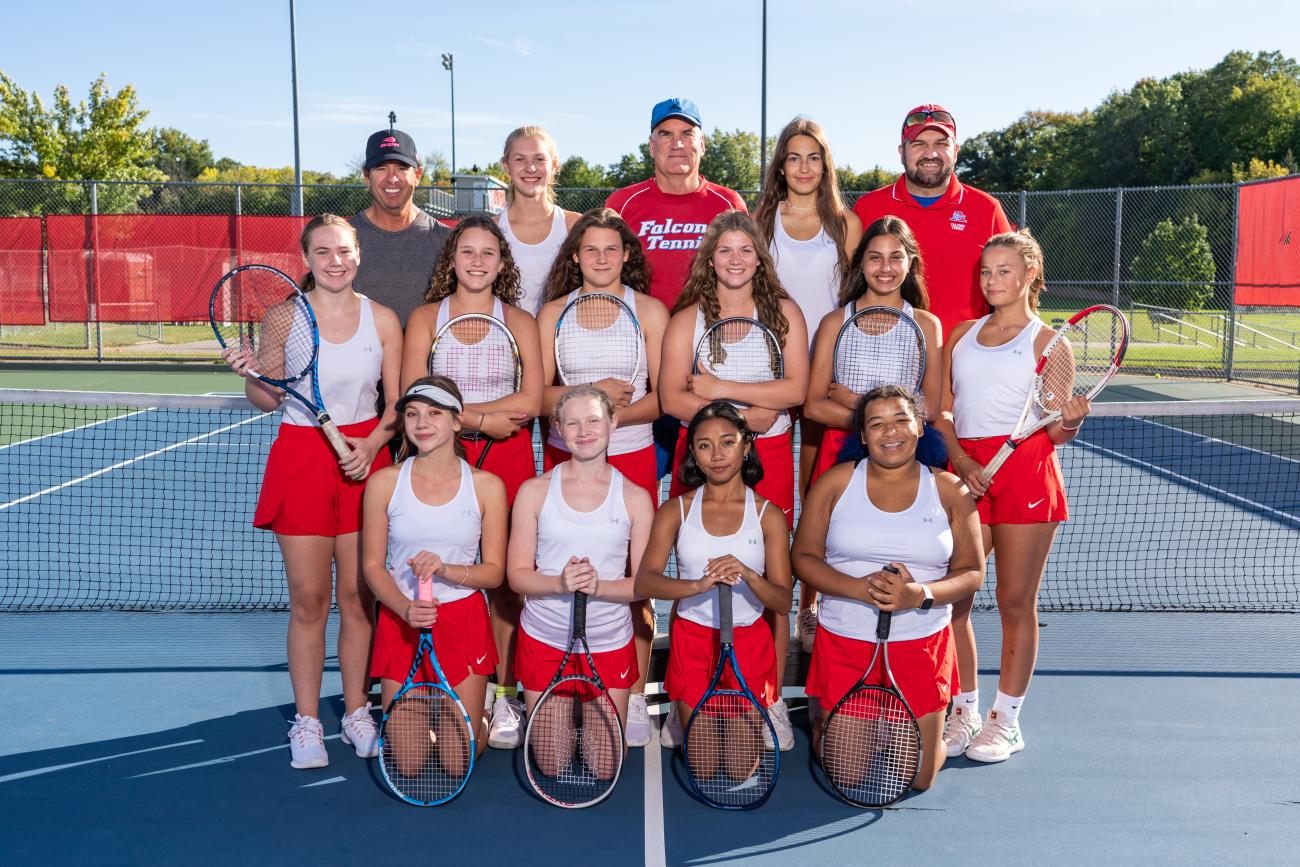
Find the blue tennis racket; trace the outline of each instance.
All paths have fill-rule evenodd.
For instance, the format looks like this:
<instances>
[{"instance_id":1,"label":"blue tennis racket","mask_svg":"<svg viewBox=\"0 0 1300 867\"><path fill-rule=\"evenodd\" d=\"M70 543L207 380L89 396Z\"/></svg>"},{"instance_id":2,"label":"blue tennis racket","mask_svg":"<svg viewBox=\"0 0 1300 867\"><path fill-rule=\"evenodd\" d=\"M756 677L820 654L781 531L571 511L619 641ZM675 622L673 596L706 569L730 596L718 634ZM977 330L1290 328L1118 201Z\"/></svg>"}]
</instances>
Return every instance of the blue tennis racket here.
<instances>
[{"instance_id":1,"label":"blue tennis racket","mask_svg":"<svg viewBox=\"0 0 1300 867\"><path fill-rule=\"evenodd\" d=\"M224 275L214 288L210 300L210 324L222 349L240 348L254 356L256 368L248 372L261 381L280 389L298 401L312 413L330 444L341 459L346 459L352 451L326 411L320 391L317 367L320 340L317 322L308 299L291 277L268 265L252 264L238 267ZM309 385L310 398L292 386L297 382L302 389L304 381Z\"/></svg>"},{"instance_id":2,"label":"blue tennis racket","mask_svg":"<svg viewBox=\"0 0 1300 867\"><path fill-rule=\"evenodd\" d=\"M404 683L387 708L381 723L379 761L382 777L391 791L404 801L419 806L435 806L452 800L463 790L474 768L476 749L474 729L465 707L445 677L435 654L431 629L423 628L414 660ZM432 579L418 580L418 595L421 600L432 599ZM432 683L422 679L421 665L426 655L437 679Z\"/></svg>"},{"instance_id":3,"label":"blue tennis racket","mask_svg":"<svg viewBox=\"0 0 1300 867\"><path fill-rule=\"evenodd\" d=\"M692 713L685 730L684 749L688 781L697 795L712 807L734 810L753 808L767 800L777 781L780 761L775 730L765 710L748 687L736 661L733 639L732 586L719 583L718 594L721 650L716 668L707 691ZM719 688L729 667L739 688Z\"/></svg>"}]
</instances>

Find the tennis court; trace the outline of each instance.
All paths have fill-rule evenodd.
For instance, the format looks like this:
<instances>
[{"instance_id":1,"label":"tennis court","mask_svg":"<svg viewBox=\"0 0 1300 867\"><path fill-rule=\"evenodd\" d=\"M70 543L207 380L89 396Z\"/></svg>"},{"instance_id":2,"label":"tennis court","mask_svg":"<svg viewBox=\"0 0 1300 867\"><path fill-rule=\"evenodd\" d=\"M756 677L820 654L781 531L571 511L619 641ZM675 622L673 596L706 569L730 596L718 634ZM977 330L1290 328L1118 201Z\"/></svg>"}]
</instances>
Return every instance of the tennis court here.
<instances>
[{"instance_id":1,"label":"tennis court","mask_svg":"<svg viewBox=\"0 0 1300 867\"><path fill-rule=\"evenodd\" d=\"M283 642L286 595L274 540L247 525L276 418L251 411L239 399L0 395L0 659L0 688L14 710L0 755L0 800L9 818L0 834L9 863L211 863L293 857L365 857L390 841L421 847L445 833L450 858L491 857L503 844L533 864L597 858L606 863L679 863L945 860L960 855L1017 863L1239 862L1290 864L1300 860L1300 767L1293 724L1300 707L1300 439L1297 401L1204 406L1196 403L1109 406L1063 454L1074 517L1059 539L1042 595L1043 646L1024 721L1027 750L1001 766L950 760L934 788L883 812L859 811L835 800L809 761L804 712L794 713L799 743L782 757L781 779L769 804L751 813L722 814L687 795L680 760L667 750L633 750L615 795L592 811L558 811L527 795L518 755L490 750L461 799L425 812L399 804L380 787L376 771L337 740L339 676L329 661L323 710L332 766L312 773L290 770L282 720L292 714ZM983 690L996 686L997 616L977 611ZM991 605L992 574L979 602Z\"/></svg>"}]
</instances>

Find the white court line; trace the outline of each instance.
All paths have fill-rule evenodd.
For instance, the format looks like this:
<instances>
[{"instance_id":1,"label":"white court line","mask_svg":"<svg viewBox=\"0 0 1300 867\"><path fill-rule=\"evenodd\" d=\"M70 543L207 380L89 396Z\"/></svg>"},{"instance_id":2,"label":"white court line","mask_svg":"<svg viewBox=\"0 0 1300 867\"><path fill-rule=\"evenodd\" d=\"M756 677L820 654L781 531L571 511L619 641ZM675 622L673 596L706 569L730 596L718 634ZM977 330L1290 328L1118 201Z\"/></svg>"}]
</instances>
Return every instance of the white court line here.
<instances>
[{"instance_id":1,"label":"white court line","mask_svg":"<svg viewBox=\"0 0 1300 867\"><path fill-rule=\"evenodd\" d=\"M0 777L0 783L41 775L79 766L121 758L161 750L204 743L202 739L192 740L142 749L113 755L19 772Z\"/></svg>"},{"instance_id":2,"label":"white court line","mask_svg":"<svg viewBox=\"0 0 1300 867\"><path fill-rule=\"evenodd\" d=\"M100 476L116 470L187 445L197 443L216 435L261 419L262 414L208 432L204 434L131 458L82 476L25 496L0 504L0 511Z\"/></svg>"},{"instance_id":3,"label":"white court line","mask_svg":"<svg viewBox=\"0 0 1300 867\"><path fill-rule=\"evenodd\" d=\"M303 785L299 788L317 787L346 781L346 777L342 776L337 776L331 778Z\"/></svg>"},{"instance_id":4,"label":"white court line","mask_svg":"<svg viewBox=\"0 0 1300 867\"><path fill-rule=\"evenodd\" d=\"M1197 489L1210 492L1214 496L1232 501L1242 505L1249 509L1265 512L1275 517L1282 522L1294 525L1300 524L1300 518L1293 514L1273 508L1245 497L1240 496L1214 486L1122 453L1088 442L1075 439L1073 445L1107 455L1121 461L1136 465L1157 474L1170 478Z\"/></svg>"},{"instance_id":5,"label":"white court line","mask_svg":"<svg viewBox=\"0 0 1300 867\"><path fill-rule=\"evenodd\" d=\"M662 778L662 748L659 741L659 726L651 725L651 742L645 746L644 769L644 862L647 867L666 867L666 856Z\"/></svg>"},{"instance_id":6,"label":"white court line","mask_svg":"<svg viewBox=\"0 0 1300 867\"><path fill-rule=\"evenodd\" d=\"M1300 460L1259 449L1242 444L1214 437L1198 432L1152 420L1148 418L1134 417L1139 422L1208 441L1225 445L1245 451L1251 452L1275 459L1293 463L1300 463Z\"/></svg>"},{"instance_id":7,"label":"white court line","mask_svg":"<svg viewBox=\"0 0 1300 867\"><path fill-rule=\"evenodd\" d=\"M205 767L232 762L238 759L289 748L288 742L280 745L222 757L214 759L134 775L127 779L133 779L197 768ZM341 737L340 733L323 737L326 741Z\"/></svg>"},{"instance_id":8,"label":"white court line","mask_svg":"<svg viewBox=\"0 0 1300 867\"><path fill-rule=\"evenodd\" d=\"M25 445L42 440L86 429L107 423L118 421L155 410L151 408L146 408L77 426L56 431L7 444L0 445L0 451L17 446Z\"/></svg>"}]
</instances>

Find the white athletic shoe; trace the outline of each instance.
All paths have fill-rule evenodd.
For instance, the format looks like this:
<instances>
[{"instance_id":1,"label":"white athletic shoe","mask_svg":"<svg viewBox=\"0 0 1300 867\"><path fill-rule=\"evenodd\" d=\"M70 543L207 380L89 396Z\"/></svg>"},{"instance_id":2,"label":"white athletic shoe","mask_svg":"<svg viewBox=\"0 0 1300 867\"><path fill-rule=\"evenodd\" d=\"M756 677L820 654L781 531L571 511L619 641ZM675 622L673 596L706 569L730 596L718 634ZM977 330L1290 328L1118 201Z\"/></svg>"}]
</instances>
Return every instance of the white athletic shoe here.
<instances>
[{"instance_id":1,"label":"white athletic shoe","mask_svg":"<svg viewBox=\"0 0 1300 867\"><path fill-rule=\"evenodd\" d=\"M794 734L789 716L789 709L783 700L779 700L767 708L768 715L775 730L780 751L792 751L795 741ZM765 738L765 745L767 749L771 750L770 731Z\"/></svg>"},{"instance_id":2,"label":"white athletic shoe","mask_svg":"<svg viewBox=\"0 0 1300 867\"><path fill-rule=\"evenodd\" d=\"M982 728L965 751L966 757L975 761L989 763L1005 761L1011 755L1022 750L1025 746L1018 722L1008 723L1002 720L997 710L991 710Z\"/></svg>"},{"instance_id":3,"label":"white athletic shoe","mask_svg":"<svg viewBox=\"0 0 1300 867\"><path fill-rule=\"evenodd\" d=\"M372 758L378 755L378 730L372 714L372 706L369 702L353 712L344 716L341 722L341 740L346 744L353 745L357 755L362 758Z\"/></svg>"},{"instance_id":4,"label":"white athletic shoe","mask_svg":"<svg viewBox=\"0 0 1300 867\"><path fill-rule=\"evenodd\" d=\"M492 720L487 744L494 749L515 749L521 745L523 736L524 706L518 699L502 696L495 699L492 712Z\"/></svg>"},{"instance_id":5,"label":"white athletic shoe","mask_svg":"<svg viewBox=\"0 0 1300 867\"><path fill-rule=\"evenodd\" d=\"M981 730L982 720L978 710L968 711L963 705L955 704L944 724L943 738L948 758L962 755Z\"/></svg>"},{"instance_id":6,"label":"white athletic shoe","mask_svg":"<svg viewBox=\"0 0 1300 867\"><path fill-rule=\"evenodd\" d=\"M652 735L652 729L645 696L644 694L631 694L629 698L627 712L626 735L626 742L628 747L644 747L650 744Z\"/></svg>"},{"instance_id":7,"label":"white athletic shoe","mask_svg":"<svg viewBox=\"0 0 1300 867\"><path fill-rule=\"evenodd\" d=\"M329 759L324 743L323 728L318 718L295 714L288 735L291 752L291 766L297 769L320 768L328 766Z\"/></svg>"},{"instance_id":8,"label":"white athletic shoe","mask_svg":"<svg viewBox=\"0 0 1300 867\"><path fill-rule=\"evenodd\" d=\"M670 702L668 714L664 718L660 731L660 743L662 747L671 749L681 746L683 742L683 728L675 702Z\"/></svg>"},{"instance_id":9,"label":"white athletic shoe","mask_svg":"<svg viewBox=\"0 0 1300 867\"><path fill-rule=\"evenodd\" d=\"M799 642L804 653L812 653L818 621L816 608L813 606L799 611L796 621L795 637Z\"/></svg>"}]
</instances>

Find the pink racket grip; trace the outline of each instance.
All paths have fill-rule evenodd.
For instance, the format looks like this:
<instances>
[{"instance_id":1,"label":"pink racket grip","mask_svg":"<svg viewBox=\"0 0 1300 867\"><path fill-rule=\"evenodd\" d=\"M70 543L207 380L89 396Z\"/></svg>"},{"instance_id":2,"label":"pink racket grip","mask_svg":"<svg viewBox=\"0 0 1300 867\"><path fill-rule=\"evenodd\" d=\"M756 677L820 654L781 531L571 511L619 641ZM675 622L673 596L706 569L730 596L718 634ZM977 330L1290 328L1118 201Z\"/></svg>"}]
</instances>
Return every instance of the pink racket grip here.
<instances>
[{"instance_id":1,"label":"pink racket grip","mask_svg":"<svg viewBox=\"0 0 1300 867\"><path fill-rule=\"evenodd\" d=\"M421 579L417 577L417 598L421 601L430 601L434 598L433 594L432 577Z\"/></svg>"}]
</instances>

